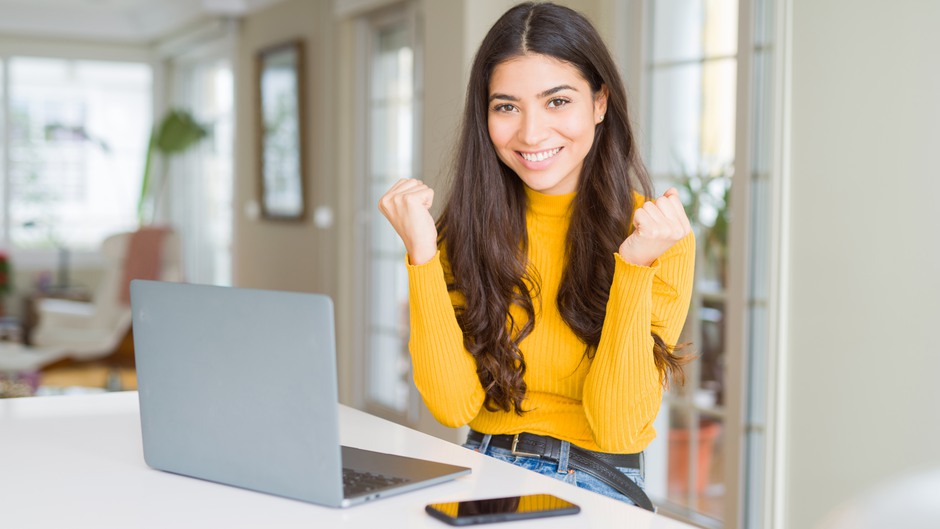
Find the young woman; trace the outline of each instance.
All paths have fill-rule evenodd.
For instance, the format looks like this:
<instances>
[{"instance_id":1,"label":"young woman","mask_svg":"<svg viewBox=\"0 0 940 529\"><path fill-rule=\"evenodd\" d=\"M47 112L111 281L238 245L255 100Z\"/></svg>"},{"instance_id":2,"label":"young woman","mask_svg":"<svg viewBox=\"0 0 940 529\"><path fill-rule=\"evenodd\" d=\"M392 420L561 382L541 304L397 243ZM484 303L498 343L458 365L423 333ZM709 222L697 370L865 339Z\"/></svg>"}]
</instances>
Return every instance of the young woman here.
<instances>
[{"instance_id":1,"label":"young woman","mask_svg":"<svg viewBox=\"0 0 940 529\"><path fill-rule=\"evenodd\" d=\"M416 384L432 414L446 426L471 425L466 447L652 510L643 490L642 452L656 434L652 425L659 410L663 388L669 378L681 382L684 359L672 352L686 317L692 288L694 248L690 225L674 188L652 200L652 184L640 160L630 126L625 91L612 58L595 29L583 16L563 6L526 3L512 8L499 19L486 36L473 62L450 195L436 224L430 213L434 191L418 180L399 180L378 203L408 251L411 322L411 353Z\"/></svg>"}]
</instances>

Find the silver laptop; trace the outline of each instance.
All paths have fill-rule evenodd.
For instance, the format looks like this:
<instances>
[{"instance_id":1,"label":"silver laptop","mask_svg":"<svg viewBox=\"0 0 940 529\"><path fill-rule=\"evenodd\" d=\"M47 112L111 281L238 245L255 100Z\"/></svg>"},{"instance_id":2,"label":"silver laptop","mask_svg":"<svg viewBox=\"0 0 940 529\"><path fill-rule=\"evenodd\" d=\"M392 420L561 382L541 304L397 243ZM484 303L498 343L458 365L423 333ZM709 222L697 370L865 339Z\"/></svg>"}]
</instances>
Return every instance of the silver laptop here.
<instances>
[{"instance_id":1,"label":"silver laptop","mask_svg":"<svg viewBox=\"0 0 940 529\"><path fill-rule=\"evenodd\" d=\"M331 299L324 295L135 280L131 285L134 339L145 462L152 468L333 507L344 507L450 480L471 473L468 468L339 446L338 399L333 311Z\"/></svg>"}]
</instances>

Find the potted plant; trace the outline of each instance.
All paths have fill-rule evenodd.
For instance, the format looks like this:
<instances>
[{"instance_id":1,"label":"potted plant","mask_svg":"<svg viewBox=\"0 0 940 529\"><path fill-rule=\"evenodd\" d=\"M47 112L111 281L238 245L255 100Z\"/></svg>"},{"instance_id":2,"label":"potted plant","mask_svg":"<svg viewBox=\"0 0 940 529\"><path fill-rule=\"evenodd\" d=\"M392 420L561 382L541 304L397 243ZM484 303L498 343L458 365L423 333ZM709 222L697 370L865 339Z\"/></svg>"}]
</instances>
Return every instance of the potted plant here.
<instances>
[{"instance_id":1,"label":"potted plant","mask_svg":"<svg viewBox=\"0 0 940 529\"><path fill-rule=\"evenodd\" d=\"M140 195L137 207L138 219L141 225L145 224L145 210L149 203L152 222L158 210L159 200L166 186L167 178L165 174L160 180L159 189L154 193L151 181L151 174L152 160L155 155L160 155L167 159L174 155L182 153L194 146L208 134L207 128L195 120L189 112L181 109L172 109L164 115L159 124L152 130L146 157Z\"/></svg>"},{"instance_id":2,"label":"potted plant","mask_svg":"<svg viewBox=\"0 0 940 529\"><path fill-rule=\"evenodd\" d=\"M705 265L706 278L717 280L720 287L727 285L727 242L730 217L729 200L733 168L727 164L718 164L708 167L703 167L696 171L684 170L678 182L678 190L702 250L697 261Z\"/></svg>"}]
</instances>

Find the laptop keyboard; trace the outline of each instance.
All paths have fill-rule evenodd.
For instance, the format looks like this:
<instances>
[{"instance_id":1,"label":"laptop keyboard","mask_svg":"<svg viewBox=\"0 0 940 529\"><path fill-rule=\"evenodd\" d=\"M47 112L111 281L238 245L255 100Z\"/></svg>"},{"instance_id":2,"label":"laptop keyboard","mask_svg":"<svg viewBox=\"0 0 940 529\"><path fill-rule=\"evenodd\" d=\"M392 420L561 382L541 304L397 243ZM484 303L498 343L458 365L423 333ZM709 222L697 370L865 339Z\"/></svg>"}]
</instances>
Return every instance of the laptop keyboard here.
<instances>
[{"instance_id":1,"label":"laptop keyboard","mask_svg":"<svg viewBox=\"0 0 940 529\"><path fill-rule=\"evenodd\" d=\"M343 468L343 480L344 496L348 497L383 489L392 486L408 482L409 480L404 478L388 476L367 472L362 472L348 468Z\"/></svg>"}]
</instances>

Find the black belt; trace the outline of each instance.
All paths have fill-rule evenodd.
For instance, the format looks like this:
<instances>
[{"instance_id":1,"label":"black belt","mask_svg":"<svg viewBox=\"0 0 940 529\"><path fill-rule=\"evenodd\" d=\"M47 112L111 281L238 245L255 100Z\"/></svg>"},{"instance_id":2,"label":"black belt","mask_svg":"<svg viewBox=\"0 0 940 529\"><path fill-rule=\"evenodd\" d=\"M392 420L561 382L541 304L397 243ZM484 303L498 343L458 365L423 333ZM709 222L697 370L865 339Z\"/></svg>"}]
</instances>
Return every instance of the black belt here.
<instances>
[{"instance_id":1,"label":"black belt","mask_svg":"<svg viewBox=\"0 0 940 529\"><path fill-rule=\"evenodd\" d=\"M641 454L614 454L592 451L571 445L569 452L569 467L582 471L594 476L629 498L638 506L654 512L653 504L645 493L634 481L627 477L615 467L641 469ZM557 463L560 458L562 441L551 437L525 433L513 435L492 435L489 446L509 450L516 456L537 457ZM483 434L472 429L466 440L482 443Z\"/></svg>"}]
</instances>

